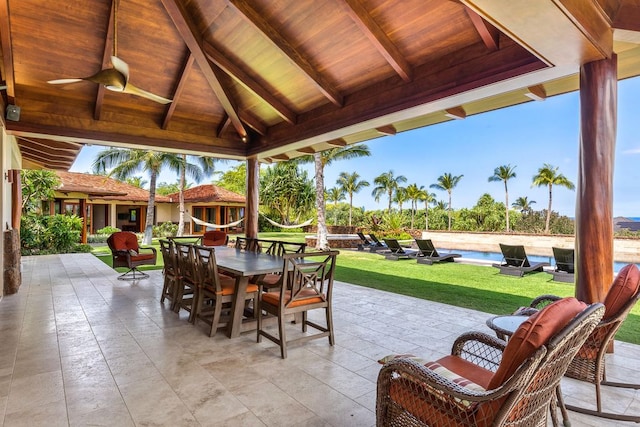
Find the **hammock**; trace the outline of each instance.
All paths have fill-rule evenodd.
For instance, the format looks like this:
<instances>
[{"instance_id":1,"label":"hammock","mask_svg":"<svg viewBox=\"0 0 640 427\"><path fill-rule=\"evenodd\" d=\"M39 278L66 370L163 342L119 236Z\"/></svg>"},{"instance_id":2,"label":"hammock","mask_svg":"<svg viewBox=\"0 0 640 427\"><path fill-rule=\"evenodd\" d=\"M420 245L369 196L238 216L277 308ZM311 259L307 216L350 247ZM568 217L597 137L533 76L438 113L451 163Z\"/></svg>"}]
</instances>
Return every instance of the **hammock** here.
<instances>
[{"instance_id":1,"label":"hammock","mask_svg":"<svg viewBox=\"0 0 640 427\"><path fill-rule=\"evenodd\" d=\"M280 224L261 214L269 223L273 225L278 227L287 229L300 228L305 226L310 225L313 220L313 218L310 219L300 224L294 225L288 225Z\"/></svg>"},{"instance_id":2,"label":"hammock","mask_svg":"<svg viewBox=\"0 0 640 427\"><path fill-rule=\"evenodd\" d=\"M206 222L191 216L188 212L185 212L185 216L191 219L192 221L201 226L209 227L217 229L220 228L225 228L237 226L239 224L245 219L243 217L239 220L228 224L220 225Z\"/></svg>"}]
</instances>

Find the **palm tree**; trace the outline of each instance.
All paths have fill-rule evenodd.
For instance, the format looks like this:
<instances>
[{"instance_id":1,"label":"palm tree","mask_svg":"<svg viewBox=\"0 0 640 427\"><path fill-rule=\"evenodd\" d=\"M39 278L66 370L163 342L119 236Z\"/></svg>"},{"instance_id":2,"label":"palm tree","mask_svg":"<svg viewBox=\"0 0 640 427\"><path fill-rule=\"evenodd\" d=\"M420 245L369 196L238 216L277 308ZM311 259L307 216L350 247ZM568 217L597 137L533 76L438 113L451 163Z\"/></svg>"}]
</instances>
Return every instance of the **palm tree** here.
<instances>
[{"instance_id":1,"label":"palm tree","mask_svg":"<svg viewBox=\"0 0 640 427\"><path fill-rule=\"evenodd\" d=\"M418 201L421 200L421 197L424 192L424 187L422 186L418 187L415 183L406 187L406 196L411 202L411 229L415 228L414 227L414 219L417 208Z\"/></svg>"},{"instance_id":2,"label":"palm tree","mask_svg":"<svg viewBox=\"0 0 640 427\"><path fill-rule=\"evenodd\" d=\"M337 206L339 201L345 200L345 192L343 188L339 187L332 187L326 191L326 200L330 202L334 203L334 224L337 225Z\"/></svg>"},{"instance_id":3,"label":"palm tree","mask_svg":"<svg viewBox=\"0 0 640 427\"><path fill-rule=\"evenodd\" d=\"M353 194L358 193L361 189L370 185L368 181L364 180L359 180L360 176L357 172L350 173L342 172L339 177L336 183L349 195L349 217L348 224L350 228L352 225L352 216Z\"/></svg>"},{"instance_id":4,"label":"palm tree","mask_svg":"<svg viewBox=\"0 0 640 427\"><path fill-rule=\"evenodd\" d=\"M399 186L399 184L408 181L404 175L394 176L393 170L383 173L374 179L375 186L372 192L372 195L377 203L379 201L381 196L385 194L388 196L388 213L391 213L391 207L394 193Z\"/></svg>"},{"instance_id":5,"label":"palm tree","mask_svg":"<svg viewBox=\"0 0 640 427\"><path fill-rule=\"evenodd\" d=\"M147 150L115 148L108 148L98 153L92 165L93 171L97 173L104 173L108 170L110 170L107 176L113 176L119 180L123 180L134 175L141 170L150 174L150 180L149 199L148 201L145 230L142 244L151 245L154 213L156 186L157 177L163 167L179 162L179 155Z\"/></svg>"},{"instance_id":6,"label":"palm tree","mask_svg":"<svg viewBox=\"0 0 640 427\"><path fill-rule=\"evenodd\" d=\"M494 174L488 178L488 182L496 182L500 181L504 182L505 194L505 198L506 230L507 234L510 230L509 213L509 201L507 183L508 180L516 177L515 168L510 165L502 165L494 169Z\"/></svg>"},{"instance_id":7,"label":"palm tree","mask_svg":"<svg viewBox=\"0 0 640 427\"><path fill-rule=\"evenodd\" d=\"M422 185L420 188L419 200L423 201L425 204L425 230L429 231L428 224L428 214L429 204L435 203L436 201L436 195L433 193L429 193L425 188L424 190Z\"/></svg>"},{"instance_id":8,"label":"palm tree","mask_svg":"<svg viewBox=\"0 0 640 427\"><path fill-rule=\"evenodd\" d=\"M571 190L575 189L575 185L562 174L558 173L558 168L546 163L542 167L538 169L538 173L533 178L533 186L548 186L549 194L549 200L545 226L545 233L549 233L549 229L552 203L552 191L553 185L559 185Z\"/></svg>"},{"instance_id":9,"label":"palm tree","mask_svg":"<svg viewBox=\"0 0 640 427\"><path fill-rule=\"evenodd\" d=\"M179 174L179 221L178 225L177 236L182 236L184 232L185 213L184 190L187 188L186 183L186 175L188 175L198 183L203 179L205 175L210 175L214 172L215 168L214 164L215 160L211 157L197 156L189 156L189 159L193 159L198 163L196 164L187 162L188 158L186 154L181 154L178 162L170 162L169 166Z\"/></svg>"},{"instance_id":10,"label":"palm tree","mask_svg":"<svg viewBox=\"0 0 640 427\"><path fill-rule=\"evenodd\" d=\"M142 189L148 183L143 177L139 176L132 176L127 178L123 181L128 184Z\"/></svg>"},{"instance_id":11,"label":"palm tree","mask_svg":"<svg viewBox=\"0 0 640 427\"><path fill-rule=\"evenodd\" d=\"M315 153L311 156L304 156L298 159L299 162L314 162L315 168L316 197L317 217L317 230L316 249L324 250L328 248L326 221L325 214L324 191L324 167L338 160L354 159L353 158L370 156L370 151L367 145L363 144L357 144L349 146L329 149L319 153Z\"/></svg>"},{"instance_id":12,"label":"palm tree","mask_svg":"<svg viewBox=\"0 0 640 427\"><path fill-rule=\"evenodd\" d=\"M533 210L531 205L537 201L530 201L529 202L528 197L524 196L525 197L520 197L516 199L516 200L512 205L513 207L517 209L522 213L529 213Z\"/></svg>"},{"instance_id":13,"label":"palm tree","mask_svg":"<svg viewBox=\"0 0 640 427\"><path fill-rule=\"evenodd\" d=\"M454 176L450 173L445 173L438 178L437 183L430 185L430 188L433 188L445 191L447 191L449 199L448 204L448 230L451 231L451 220L452 198L452 191L457 185L463 176L463 175Z\"/></svg>"},{"instance_id":14,"label":"palm tree","mask_svg":"<svg viewBox=\"0 0 640 427\"><path fill-rule=\"evenodd\" d=\"M408 199L405 187L402 187L398 186L395 192L394 198L394 202L398 204L399 209L399 213L402 214L404 201L408 200Z\"/></svg>"}]
</instances>

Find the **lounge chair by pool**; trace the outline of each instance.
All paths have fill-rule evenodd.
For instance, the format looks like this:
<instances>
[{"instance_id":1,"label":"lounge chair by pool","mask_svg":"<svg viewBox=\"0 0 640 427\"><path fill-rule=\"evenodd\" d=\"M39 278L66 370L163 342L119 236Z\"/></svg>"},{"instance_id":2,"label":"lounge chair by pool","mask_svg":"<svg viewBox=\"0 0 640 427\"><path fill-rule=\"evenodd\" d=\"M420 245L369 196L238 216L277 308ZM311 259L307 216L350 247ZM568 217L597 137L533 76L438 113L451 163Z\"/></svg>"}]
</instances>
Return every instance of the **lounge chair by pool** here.
<instances>
[{"instance_id":1,"label":"lounge chair by pool","mask_svg":"<svg viewBox=\"0 0 640 427\"><path fill-rule=\"evenodd\" d=\"M446 253L440 254L436 249L430 239L415 239L419 251L416 258L419 264L431 265L435 262L454 262L456 257L457 258L462 256L456 253Z\"/></svg>"},{"instance_id":2,"label":"lounge chair by pool","mask_svg":"<svg viewBox=\"0 0 640 427\"><path fill-rule=\"evenodd\" d=\"M553 281L572 283L574 282L574 249L567 249L552 247L555 261L555 270L548 272L553 275Z\"/></svg>"},{"instance_id":3,"label":"lounge chair by pool","mask_svg":"<svg viewBox=\"0 0 640 427\"><path fill-rule=\"evenodd\" d=\"M520 245L512 245L500 244L501 251L503 255L502 263L498 264L492 264L493 267L500 269L500 274L510 275L522 277L526 273L543 271L543 267L550 264L546 262L530 263L525 252L524 246Z\"/></svg>"},{"instance_id":4,"label":"lounge chair by pool","mask_svg":"<svg viewBox=\"0 0 640 427\"><path fill-rule=\"evenodd\" d=\"M417 256L417 252L418 251L402 247L399 243L397 239L386 239L385 237L384 241L389 251L385 253L385 259L397 261L397 260L414 258Z\"/></svg>"}]
</instances>

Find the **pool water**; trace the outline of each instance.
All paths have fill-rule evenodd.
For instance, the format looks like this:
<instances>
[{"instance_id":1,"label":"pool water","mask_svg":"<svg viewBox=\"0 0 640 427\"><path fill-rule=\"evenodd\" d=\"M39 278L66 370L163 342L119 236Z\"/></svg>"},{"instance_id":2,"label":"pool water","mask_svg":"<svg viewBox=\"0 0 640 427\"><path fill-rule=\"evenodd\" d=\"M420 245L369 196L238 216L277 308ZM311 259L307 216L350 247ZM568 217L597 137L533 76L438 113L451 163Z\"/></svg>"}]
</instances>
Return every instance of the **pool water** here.
<instances>
[{"instance_id":1,"label":"pool water","mask_svg":"<svg viewBox=\"0 0 640 427\"><path fill-rule=\"evenodd\" d=\"M445 253L452 252L460 254L462 257L487 261L501 262L503 254L494 252L466 251L468 250L443 250L439 249L439 252ZM555 265L553 257L549 257L533 255L527 255L530 262L546 262L551 265ZM623 262L614 262L614 272L617 272L629 263Z\"/></svg>"}]
</instances>

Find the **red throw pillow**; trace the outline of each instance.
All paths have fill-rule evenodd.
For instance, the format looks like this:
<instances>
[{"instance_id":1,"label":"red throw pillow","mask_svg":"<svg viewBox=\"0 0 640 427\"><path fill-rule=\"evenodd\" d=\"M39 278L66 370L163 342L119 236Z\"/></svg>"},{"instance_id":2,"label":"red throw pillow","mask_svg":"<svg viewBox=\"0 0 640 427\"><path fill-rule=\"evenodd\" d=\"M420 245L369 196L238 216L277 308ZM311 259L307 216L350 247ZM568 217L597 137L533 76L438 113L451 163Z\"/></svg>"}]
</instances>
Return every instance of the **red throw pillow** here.
<instances>
[{"instance_id":1,"label":"red throw pillow","mask_svg":"<svg viewBox=\"0 0 640 427\"><path fill-rule=\"evenodd\" d=\"M635 264L629 264L621 269L608 291L604 301L605 311L603 318L607 319L618 314L622 308L638 291L640 284L640 271Z\"/></svg>"},{"instance_id":2,"label":"red throw pillow","mask_svg":"<svg viewBox=\"0 0 640 427\"><path fill-rule=\"evenodd\" d=\"M587 305L570 296L557 301L547 306L529 318L520 326L509 340L498 369L488 385L488 389L494 389L500 386L513 375L519 366L539 348L564 327L579 313L585 309Z\"/></svg>"},{"instance_id":3,"label":"red throw pillow","mask_svg":"<svg viewBox=\"0 0 640 427\"><path fill-rule=\"evenodd\" d=\"M124 251L133 250L137 252L139 251L139 248L136 235L130 232L118 232L113 235L113 243L115 250L119 251L124 250Z\"/></svg>"}]
</instances>

